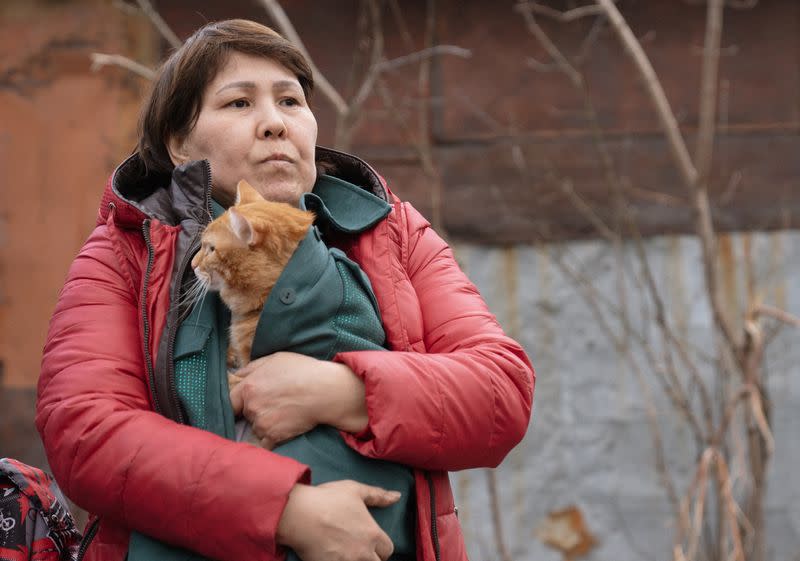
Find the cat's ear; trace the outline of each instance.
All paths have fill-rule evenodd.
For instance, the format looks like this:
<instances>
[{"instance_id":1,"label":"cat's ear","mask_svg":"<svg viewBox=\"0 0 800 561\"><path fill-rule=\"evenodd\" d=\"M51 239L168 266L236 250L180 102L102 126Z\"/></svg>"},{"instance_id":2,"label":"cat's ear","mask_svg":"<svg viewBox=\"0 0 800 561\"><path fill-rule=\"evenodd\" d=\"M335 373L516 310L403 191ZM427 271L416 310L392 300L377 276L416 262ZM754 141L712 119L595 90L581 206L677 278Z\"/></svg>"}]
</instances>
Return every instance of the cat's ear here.
<instances>
[{"instance_id":1,"label":"cat's ear","mask_svg":"<svg viewBox=\"0 0 800 561\"><path fill-rule=\"evenodd\" d=\"M251 246L257 243L259 238L259 234L249 219L240 212L235 209L235 207L230 207L227 212L229 213L229 220L231 231L243 242L249 246Z\"/></svg>"},{"instance_id":2,"label":"cat's ear","mask_svg":"<svg viewBox=\"0 0 800 561\"><path fill-rule=\"evenodd\" d=\"M237 192L235 205L241 205L258 201L263 199L256 189L249 184L246 180L240 180L237 185Z\"/></svg>"},{"instance_id":3,"label":"cat's ear","mask_svg":"<svg viewBox=\"0 0 800 561\"><path fill-rule=\"evenodd\" d=\"M191 158L187 149L185 138L181 138L176 136L170 136L166 143L167 150L173 165L178 166L191 160Z\"/></svg>"}]
</instances>

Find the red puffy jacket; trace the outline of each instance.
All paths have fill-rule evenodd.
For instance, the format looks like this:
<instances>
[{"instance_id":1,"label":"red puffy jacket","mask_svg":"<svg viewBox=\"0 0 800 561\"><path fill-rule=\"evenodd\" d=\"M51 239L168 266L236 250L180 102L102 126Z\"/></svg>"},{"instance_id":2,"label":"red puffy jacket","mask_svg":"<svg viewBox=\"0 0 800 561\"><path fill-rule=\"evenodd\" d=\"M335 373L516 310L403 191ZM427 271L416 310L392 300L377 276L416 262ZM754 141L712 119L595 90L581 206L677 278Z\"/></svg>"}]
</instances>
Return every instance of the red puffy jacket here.
<instances>
[{"instance_id":1,"label":"red puffy jacket","mask_svg":"<svg viewBox=\"0 0 800 561\"><path fill-rule=\"evenodd\" d=\"M94 515L85 540L86 559L110 561L124 560L131 528L218 560L278 560L284 556L275 539L277 524L292 485L308 481L308 469L294 460L175 422L169 405L176 397L168 350L175 321L170 312L172 282L186 264L177 255L211 185L207 163L174 174L169 188L150 175L145 182L135 155L117 169L106 187L96 227L72 265L52 318L42 363L36 421L56 480L70 498ZM344 179L367 187L394 205L387 219L342 247L371 278L392 352L368 351L342 353L334 359L347 364L365 383L369 424L365 434L348 438L349 444L366 456L399 462L416 468L417 558L422 561L462 561L467 557L446 471L497 465L525 434L531 412L534 373L523 349L504 334L475 288L458 267L449 248L410 205L395 198L368 165L353 157L318 147L318 158L334 159ZM178 206L187 208L187 215L175 215Z\"/></svg>"}]
</instances>

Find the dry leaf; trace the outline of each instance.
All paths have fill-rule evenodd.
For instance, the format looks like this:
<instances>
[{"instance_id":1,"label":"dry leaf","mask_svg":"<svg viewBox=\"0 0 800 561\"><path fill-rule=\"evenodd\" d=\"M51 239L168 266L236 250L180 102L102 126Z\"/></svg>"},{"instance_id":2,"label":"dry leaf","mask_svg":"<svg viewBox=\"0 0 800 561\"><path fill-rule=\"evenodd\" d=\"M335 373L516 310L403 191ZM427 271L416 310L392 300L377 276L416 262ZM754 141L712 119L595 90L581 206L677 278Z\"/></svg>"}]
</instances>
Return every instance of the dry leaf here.
<instances>
[{"instance_id":1,"label":"dry leaf","mask_svg":"<svg viewBox=\"0 0 800 561\"><path fill-rule=\"evenodd\" d=\"M536 529L535 534L543 543L560 551L564 554L565 561L570 561L575 558L583 556L597 545L597 540L587 529L583 516L578 507L572 505L562 510L550 512L544 522Z\"/></svg>"}]
</instances>

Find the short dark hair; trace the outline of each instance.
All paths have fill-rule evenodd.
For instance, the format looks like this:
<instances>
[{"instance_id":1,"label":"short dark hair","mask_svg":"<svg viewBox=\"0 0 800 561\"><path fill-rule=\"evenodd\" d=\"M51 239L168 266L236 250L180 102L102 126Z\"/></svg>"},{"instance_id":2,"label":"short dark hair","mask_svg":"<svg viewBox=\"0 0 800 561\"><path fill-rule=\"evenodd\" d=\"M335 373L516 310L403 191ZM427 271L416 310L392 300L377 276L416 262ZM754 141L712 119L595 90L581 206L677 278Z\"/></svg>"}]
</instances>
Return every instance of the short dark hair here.
<instances>
[{"instance_id":1,"label":"short dark hair","mask_svg":"<svg viewBox=\"0 0 800 561\"><path fill-rule=\"evenodd\" d=\"M202 99L205 88L215 77L227 60L232 51L271 59L281 64L297 77L305 95L309 97L313 89L313 78L311 68L302 53L289 41L270 28L256 22L242 19L232 19L207 24L199 29L171 54L158 71L149 94L142 107L139 123L137 150L148 172L171 172L174 166L167 151L167 140L174 136L186 136L196 123L202 104Z\"/></svg>"}]
</instances>

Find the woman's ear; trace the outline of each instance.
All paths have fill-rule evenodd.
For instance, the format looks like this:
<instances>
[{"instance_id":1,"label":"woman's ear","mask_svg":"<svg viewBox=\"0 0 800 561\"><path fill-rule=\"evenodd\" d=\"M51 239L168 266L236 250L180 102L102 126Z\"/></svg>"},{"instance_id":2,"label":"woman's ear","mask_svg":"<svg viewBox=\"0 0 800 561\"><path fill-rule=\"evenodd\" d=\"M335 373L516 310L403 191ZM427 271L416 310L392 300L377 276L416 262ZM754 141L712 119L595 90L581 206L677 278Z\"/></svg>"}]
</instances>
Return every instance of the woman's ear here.
<instances>
[{"instance_id":1,"label":"woman's ear","mask_svg":"<svg viewBox=\"0 0 800 561\"><path fill-rule=\"evenodd\" d=\"M171 136L166 143L166 146L171 160L174 166L178 166L185 163L191 159L186 148L186 139L176 136Z\"/></svg>"}]
</instances>

